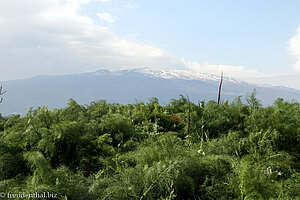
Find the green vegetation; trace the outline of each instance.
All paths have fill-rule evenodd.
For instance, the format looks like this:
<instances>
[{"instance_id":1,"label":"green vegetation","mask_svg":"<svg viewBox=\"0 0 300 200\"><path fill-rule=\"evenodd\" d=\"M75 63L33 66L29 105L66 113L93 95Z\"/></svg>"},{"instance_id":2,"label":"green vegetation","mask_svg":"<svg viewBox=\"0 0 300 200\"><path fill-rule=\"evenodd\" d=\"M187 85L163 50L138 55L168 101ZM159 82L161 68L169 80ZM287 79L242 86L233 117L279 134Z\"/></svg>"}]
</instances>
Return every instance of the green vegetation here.
<instances>
[{"instance_id":1,"label":"green vegetation","mask_svg":"<svg viewBox=\"0 0 300 200\"><path fill-rule=\"evenodd\" d=\"M141 102L131 105L110 104L103 100L83 106L70 99L67 108L50 110L46 106L34 110L30 109L25 116L13 115L9 117L0 117L0 192L21 193L49 192L58 194L59 199L77 200L116 199L159 199L163 200L180 199L239 199L243 200L272 199L300 199L300 144L300 104L296 102L289 102L279 99L271 106L263 108L254 93L247 97L247 104L242 103L240 98L219 105L213 101L201 102L197 105L189 102L184 96L172 100L165 106L158 104L158 99L154 98L145 103ZM187 132L188 120L189 118L189 131Z\"/></svg>"}]
</instances>

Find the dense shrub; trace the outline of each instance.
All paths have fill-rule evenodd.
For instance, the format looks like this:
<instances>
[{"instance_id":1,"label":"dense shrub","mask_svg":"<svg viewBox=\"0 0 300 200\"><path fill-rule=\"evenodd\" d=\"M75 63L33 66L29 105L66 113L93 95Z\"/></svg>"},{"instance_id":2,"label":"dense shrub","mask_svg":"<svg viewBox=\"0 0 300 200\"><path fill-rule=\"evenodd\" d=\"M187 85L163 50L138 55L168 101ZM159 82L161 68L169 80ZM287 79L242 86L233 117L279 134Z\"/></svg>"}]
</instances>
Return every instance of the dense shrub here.
<instances>
[{"instance_id":1,"label":"dense shrub","mask_svg":"<svg viewBox=\"0 0 300 200\"><path fill-rule=\"evenodd\" d=\"M14 115L4 118L0 115L0 192L22 193L49 192L58 194L59 199L163 199L167 200L178 199L299 199L300 177L299 173L300 131L300 104L296 102L289 102L279 99L271 106L263 108L253 93L246 96L247 104L242 103L240 98L219 105L212 101L206 103L203 101L196 105L183 96L178 99L172 99L169 104L162 106L155 97L146 103L141 102L131 105L109 104L105 100L93 102L89 105L80 105L74 100L70 100L67 108L50 110L44 106L34 110L30 108L26 116Z\"/></svg>"}]
</instances>

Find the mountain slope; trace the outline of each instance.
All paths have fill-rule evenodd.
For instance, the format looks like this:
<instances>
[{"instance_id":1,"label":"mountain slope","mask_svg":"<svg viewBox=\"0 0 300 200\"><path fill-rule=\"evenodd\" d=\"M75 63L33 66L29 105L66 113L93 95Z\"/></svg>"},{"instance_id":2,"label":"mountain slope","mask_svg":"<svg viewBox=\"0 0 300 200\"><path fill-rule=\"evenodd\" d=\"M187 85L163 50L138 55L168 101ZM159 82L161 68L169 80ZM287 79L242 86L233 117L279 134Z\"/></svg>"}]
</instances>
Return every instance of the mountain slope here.
<instances>
[{"instance_id":1,"label":"mountain slope","mask_svg":"<svg viewBox=\"0 0 300 200\"><path fill-rule=\"evenodd\" d=\"M190 99L195 102L199 100L216 100L219 81L219 77L214 75L181 70L171 70L167 71L147 69L142 69L115 71L101 70L94 72L79 74L51 76L39 76L28 79L0 82L7 91L4 97L4 101L0 105L0 114L7 115L14 113L25 114L29 107L35 107L46 105L51 108L65 107L70 98L74 99L81 104L87 104L94 101L105 99L109 102L122 103L133 103L136 101L146 101L152 97L158 97L161 103L167 102L172 98L177 98L179 94L185 95L189 95ZM249 94L256 88L258 97L264 105L269 105L280 96L289 101L293 99L300 101L300 91L294 89L282 87L262 86L250 84L231 78L225 78L222 90L222 100L231 100L237 96Z\"/></svg>"}]
</instances>

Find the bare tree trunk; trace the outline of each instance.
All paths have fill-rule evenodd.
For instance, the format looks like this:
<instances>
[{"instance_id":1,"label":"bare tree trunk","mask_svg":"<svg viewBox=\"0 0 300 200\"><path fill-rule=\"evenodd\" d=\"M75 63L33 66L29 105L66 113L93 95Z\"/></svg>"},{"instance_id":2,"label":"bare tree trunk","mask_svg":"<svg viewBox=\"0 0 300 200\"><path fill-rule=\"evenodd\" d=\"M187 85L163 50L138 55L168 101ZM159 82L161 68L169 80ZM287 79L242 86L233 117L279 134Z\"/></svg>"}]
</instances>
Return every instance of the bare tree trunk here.
<instances>
[{"instance_id":1,"label":"bare tree trunk","mask_svg":"<svg viewBox=\"0 0 300 200\"><path fill-rule=\"evenodd\" d=\"M187 124L188 122L187 127L187 135L189 135L190 123L190 102L189 97L187 94L188 106L188 120Z\"/></svg>"},{"instance_id":2,"label":"bare tree trunk","mask_svg":"<svg viewBox=\"0 0 300 200\"><path fill-rule=\"evenodd\" d=\"M220 102L221 90L221 89L223 81L223 70L221 73L221 78L218 92L218 101L217 102L219 106Z\"/></svg>"},{"instance_id":3,"label":"bare tree trunk","mask_svg":"<svg viewBox=\"0 0 300 200\"><path fill-rule=\"evenodd\" d=\"M0 86L0 96L4 94L6 91L2 91L2 86ZM0 104L3 100L3 97L0 98Z\"/></svg>"}]
</instances>

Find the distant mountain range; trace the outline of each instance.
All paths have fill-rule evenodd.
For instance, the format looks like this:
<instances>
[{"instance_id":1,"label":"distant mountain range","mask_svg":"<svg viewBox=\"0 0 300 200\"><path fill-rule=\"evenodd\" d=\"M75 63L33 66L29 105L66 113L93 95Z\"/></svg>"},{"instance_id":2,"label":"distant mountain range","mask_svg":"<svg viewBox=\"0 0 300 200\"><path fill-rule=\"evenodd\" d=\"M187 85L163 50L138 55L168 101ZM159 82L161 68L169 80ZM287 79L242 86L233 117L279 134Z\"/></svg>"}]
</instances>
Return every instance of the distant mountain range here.
<instances>
[{"instance_id":1,"label":"distant mountain range","mask_svg":"<svg viewBox=\"0 0 300 200\"><path fill-rule=\"evenodd\" d=\"M169 102L170 99L177 98L181 94L185 96L188 95L193 102L200 100L216 100L217 96L220 77L215 75L183 70L157 70L145 68L144 69L124 70L117 71L97 70L99 71L80 74L62 75L42 76L26 79L1 82L0 83L7 92L3 95L4 99L0 106L0 113L5 116L16 113L23 114L31 107L35 108L45 105L51 108L58 108L65 107L70 99L74 99L81 104L89 104L90 102L104 99L113 103L122 103L126 104L138 101L146 101L152 97L157 97L162 104ZM262 101L263 105L270 105L279 97L289 101L293 100L300 101L300 91L298 90L285 87L277 87L266 85L260 85L250 84L233 78L225 77L222 88L222 100L230 100L241 95L250 94L256 87L257 93L257 97Z\"/></svg>"}]
</instances>

